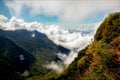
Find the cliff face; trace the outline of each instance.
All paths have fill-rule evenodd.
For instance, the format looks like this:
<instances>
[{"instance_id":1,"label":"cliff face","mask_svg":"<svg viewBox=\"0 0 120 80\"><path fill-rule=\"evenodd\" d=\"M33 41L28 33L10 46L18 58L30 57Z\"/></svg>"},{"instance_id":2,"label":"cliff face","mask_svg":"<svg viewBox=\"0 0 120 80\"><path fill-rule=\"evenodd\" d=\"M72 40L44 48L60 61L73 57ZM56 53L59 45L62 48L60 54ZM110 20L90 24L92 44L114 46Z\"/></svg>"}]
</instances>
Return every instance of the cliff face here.
<instances>
[{"instance_id":1,"label":"cliff face","mask_svg":"<svg viewBox=\"0 0 120 80\"><path fill-rule=\"evenodd\" d=\"M59 77L53 79L60 80L120 80L120 12L116 12L118 13L110 14L108 15L103 22L99 27L95 35L94 40L93 42L84 49L80 51L79 50L78 56Z\"/></svg>"}]
</instances>

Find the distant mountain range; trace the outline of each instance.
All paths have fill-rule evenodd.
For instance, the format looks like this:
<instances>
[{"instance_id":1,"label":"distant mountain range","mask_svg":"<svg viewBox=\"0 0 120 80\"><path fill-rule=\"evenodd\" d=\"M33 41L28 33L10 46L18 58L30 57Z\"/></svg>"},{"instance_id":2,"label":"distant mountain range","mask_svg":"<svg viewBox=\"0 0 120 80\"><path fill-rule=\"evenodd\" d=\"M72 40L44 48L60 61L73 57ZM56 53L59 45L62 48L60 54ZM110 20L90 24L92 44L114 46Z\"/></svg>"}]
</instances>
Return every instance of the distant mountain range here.
<instances>
[{"instance_id":1,"label":"distant mountain range","mask_svg":"<svg viewBox=\"0 0 120 80\"><path fill-rule=\"evenodd\" d=\"M8 31L0 30L0 35L2 35L9 38L14 41L18 44L22 46L30 51L34 51L37 47L37 49L42 47L51 49L52 50L56 52L59 52L68 54L68 53L71 51L61 46L54 44L51 40L50 41L46 35L37 31L32 31L22 30ZM33 33L35 35L36 36L32 37Z\"/></svg>"},{"instance_id":2,"label":"distant mountain range","mask_svg":"<svg viewBox=\"0 0 120 80\"><path fill-rule=\"evenodd\" d=\"M47 73L48 72L44 70L42 66L48 62L53 61L60 61L62 60L58 57L58 53L60 53L68 55L70 52L70 50L63 47L59 45L54 44L51 40L49 40L47 36L45 34L35 31L20 30L10 31L0 30L0 60L5 62L6 64L10 64L16 72L18 72L22 73L27 70L31 71L28 73L32 76L38 73L37 75L39 75ZM32 69L36 69L38 71L36 71ZM35 64L39 64L40 65L35 65ZM35 71L34 73L32 72Z\"/></svg>"}]
</instances>

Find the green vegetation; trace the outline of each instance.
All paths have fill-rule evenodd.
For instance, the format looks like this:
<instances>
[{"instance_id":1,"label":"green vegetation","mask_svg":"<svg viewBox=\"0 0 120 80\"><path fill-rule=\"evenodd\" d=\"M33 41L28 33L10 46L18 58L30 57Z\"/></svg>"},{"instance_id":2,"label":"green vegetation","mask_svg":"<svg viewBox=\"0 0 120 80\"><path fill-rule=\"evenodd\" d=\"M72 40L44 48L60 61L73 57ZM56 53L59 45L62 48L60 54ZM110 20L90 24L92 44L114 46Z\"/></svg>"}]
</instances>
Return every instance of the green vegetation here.
<instances>
[{"instance_id":1,"label":"green vegetation","mask_svg":"<svg viewBox=\"0 0 120 80\"><path fill-rule=\"evenodd\" d=\"M19 46L26 51L26 53L28 53L28 55L27 56L30 56L32 54L33 57L34 57L35 60L34 63L28 65L27 68L26 68L26 66L23 66L23 68L20 69L23 69L22 71L20 70L21 73L23 73L23 75L25 78L36 77L36 76L40 76L43 77L45 74L48 74L48 72L51 72L51 70L48 70L43 65L46 65L48 62L55 61L57 62L59 60L61 59L57 55L60 51L61 53L69 54L70 50L65 48L59 45L54 44L51 40L48 39L48 37L44 34L37 31L27 31L27 30L15 30L15 31L5 31L0 29L0 36L3 36L6 37L8 39L15 42L14 43ZM7 60L9 58L8 62L10 60L11 61L13 59L13 61L15 61L14 59L14 57L16 57L16 55L19 55L19 53L24 53L25 54L24 52L21 51L16 51L17 49L16 48L14 49L14 47L12 47L10 45L8 47L6 47L6 49L3 50L4 51L4 55L7 55ZM8 56L12 56L7 53L11 51L11 54L14 54L15 56L13 57L13 58L9 57ZM35 34L35 37L34 38L31 36L33 33ZM16 55L14 53L12 53L12 51L16 51L15 53L16 53ZM16 61L17 62L19 63L20 61L18 60L18 61ZM30 59L28 60L29 62L28 63L32 61L29 61ZM20 68L19 66L15 66L15 67L19 67ZM2 46L2 42L0 46ZM26 65L27 63L22 65ZM26 69L27 69L27 73L26 73ZM4 46L5 44L3 44ZM9 50L9 48L11 49ZM30 58L33 59L33 58ZM20 58L18 57L18 58ZM3 42L4 42L4 41ZM11 48L10 48L11 47ZM2 52L1 52L2 53ZM14 64L14 63L13 63ZM29 66L29 67L28 67ZM25 68L25 69L24 68ZM25 71L25 72L24 71ZM27 75L26 75L27 74Z\"/></svg>"},{"instance_id":2,"label":"green vegetation","mask_svg":"<svg viewBox=\"0 0 120 80\"><path fill-rule=\"evenodd\" d=\"M82 50L78 53L78 57L69 65L67 69L65 69L63 73L54 80L119 80L120 78L120 45L120 12L116 12L118 13L111 14L106 18L105 19L98 29L95 35L94 40L93 42L84 49Z\"/></svg>"},{"instance_id":3,"label":"green vegetation","mask_svg":"<svg viewBox=\"0 0 120 80\"><path fill-rule=\"evenodd\" d=\"M103 38L107 38L111 39L111 40L115 38L119 35L120 31L120 12L117 12L113 14L109 14L108 17L105 18L105 19L98 29L95 36L95 40L99 41L100 40Z\"/></svg>"}]
</instances>

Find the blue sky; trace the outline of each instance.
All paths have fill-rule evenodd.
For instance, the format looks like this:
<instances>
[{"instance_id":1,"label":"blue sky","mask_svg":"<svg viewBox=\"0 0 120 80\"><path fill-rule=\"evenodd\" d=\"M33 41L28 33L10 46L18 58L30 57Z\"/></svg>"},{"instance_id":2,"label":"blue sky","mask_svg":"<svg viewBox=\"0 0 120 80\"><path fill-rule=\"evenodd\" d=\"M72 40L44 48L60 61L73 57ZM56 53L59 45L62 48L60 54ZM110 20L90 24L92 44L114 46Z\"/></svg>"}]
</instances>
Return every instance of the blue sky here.
<instances>
[{"instance_id":1,"label":"blue sky","mask_svg":"<svg viewBox=\"0 0 120 80\"><path fill-rule=\"evenodd\" d=\"M39 22L43 24L56 24L68 26L73 25L85 24L94 23L98 22L103 20L103 19L108 13L118 11L120 10L120 4L119 6L120 1L118 0L103 0L99 1L95 0L90 0L92 1L86 0L85 1L79 0L72 1L64 0L60 1L56 0L47 0L45 1L41 0L37 1L35 0L26 0L22 1L16 0L0 0L0 14L4 15L5 16L10 19L10 18L14 16L18 18L22 19L27 22L31 22L35 21Z\"/></svg>"},{"instance_id":2,"label":"blue sky","mask_svg":"<svg viewBox=\"0 0 120 80\"><path fill-rule=\"evenodd\" d=\"M0 0L0 14L1 14L9 18L11 17L11 13L10 15L9 10L7 7L7 5L6 7L3 0Z\"/></svg>"},{"instance_id":3,"label":"blue sky","mask_svg":"<svg viewBox=\"0 0 120 80\"><path fill-rule=\"evenodd\" d=\"M20 17L18 18L20 18L27 22L31 22L35 21L40 22L44 24L57 24L58 22L57 17L55 16L49 16L41 15L37 15L31 16L29 13L29 9L27 7L23 7L25 8L23 9ZM7 6L5 4L4 0L0 0L0 14L6 16L9 20L12 16L16 16L15 15L11 15L9 10Z\"/></svg>"}]
</instances>

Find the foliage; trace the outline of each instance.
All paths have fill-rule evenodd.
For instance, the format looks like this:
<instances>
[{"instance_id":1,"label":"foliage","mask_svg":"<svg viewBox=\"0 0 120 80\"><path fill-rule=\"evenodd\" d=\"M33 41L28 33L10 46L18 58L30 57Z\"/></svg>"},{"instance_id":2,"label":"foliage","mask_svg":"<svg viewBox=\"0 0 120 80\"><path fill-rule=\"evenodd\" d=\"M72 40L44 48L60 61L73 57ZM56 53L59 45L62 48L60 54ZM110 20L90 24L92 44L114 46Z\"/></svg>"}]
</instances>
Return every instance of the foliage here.
<instances>
[{"instance_id":1,"label":"foliage","mask_svg":"<svg viewBox=\"0 0 120 80\"><path fill-rule=\"evenodd\" d=\"M119 45L117 44L120 44L120 38L116 38L120 36L120 12L116 12L118 13L111 14L107 17L105 19L98 29L96 33L94 39L95 37L94 42L93 42L84 49L82 50L78 53L78 57L69 65L67 69L65 69L63 73L55 80L119 80L120 78L120 61L118 60L116 60L119 56L120 58L119 54L114 53L120 51L119 49Z\"/></svg>"},{"instance_id":2,"label":"foliage","mask_svg":"<svg viewBox=\"0 0 120 80\"><path fill-rule=\"evenodd\" d=\"M103 38L107 37L111 39L111 40L115 38L119 35L120 31L120 12L117 12L113 14L109 14L109 16L105 18L105 19L98 29L94 38L95 38L96 41L98 41L102 39Z\"/></svg>"}]
</instances>

